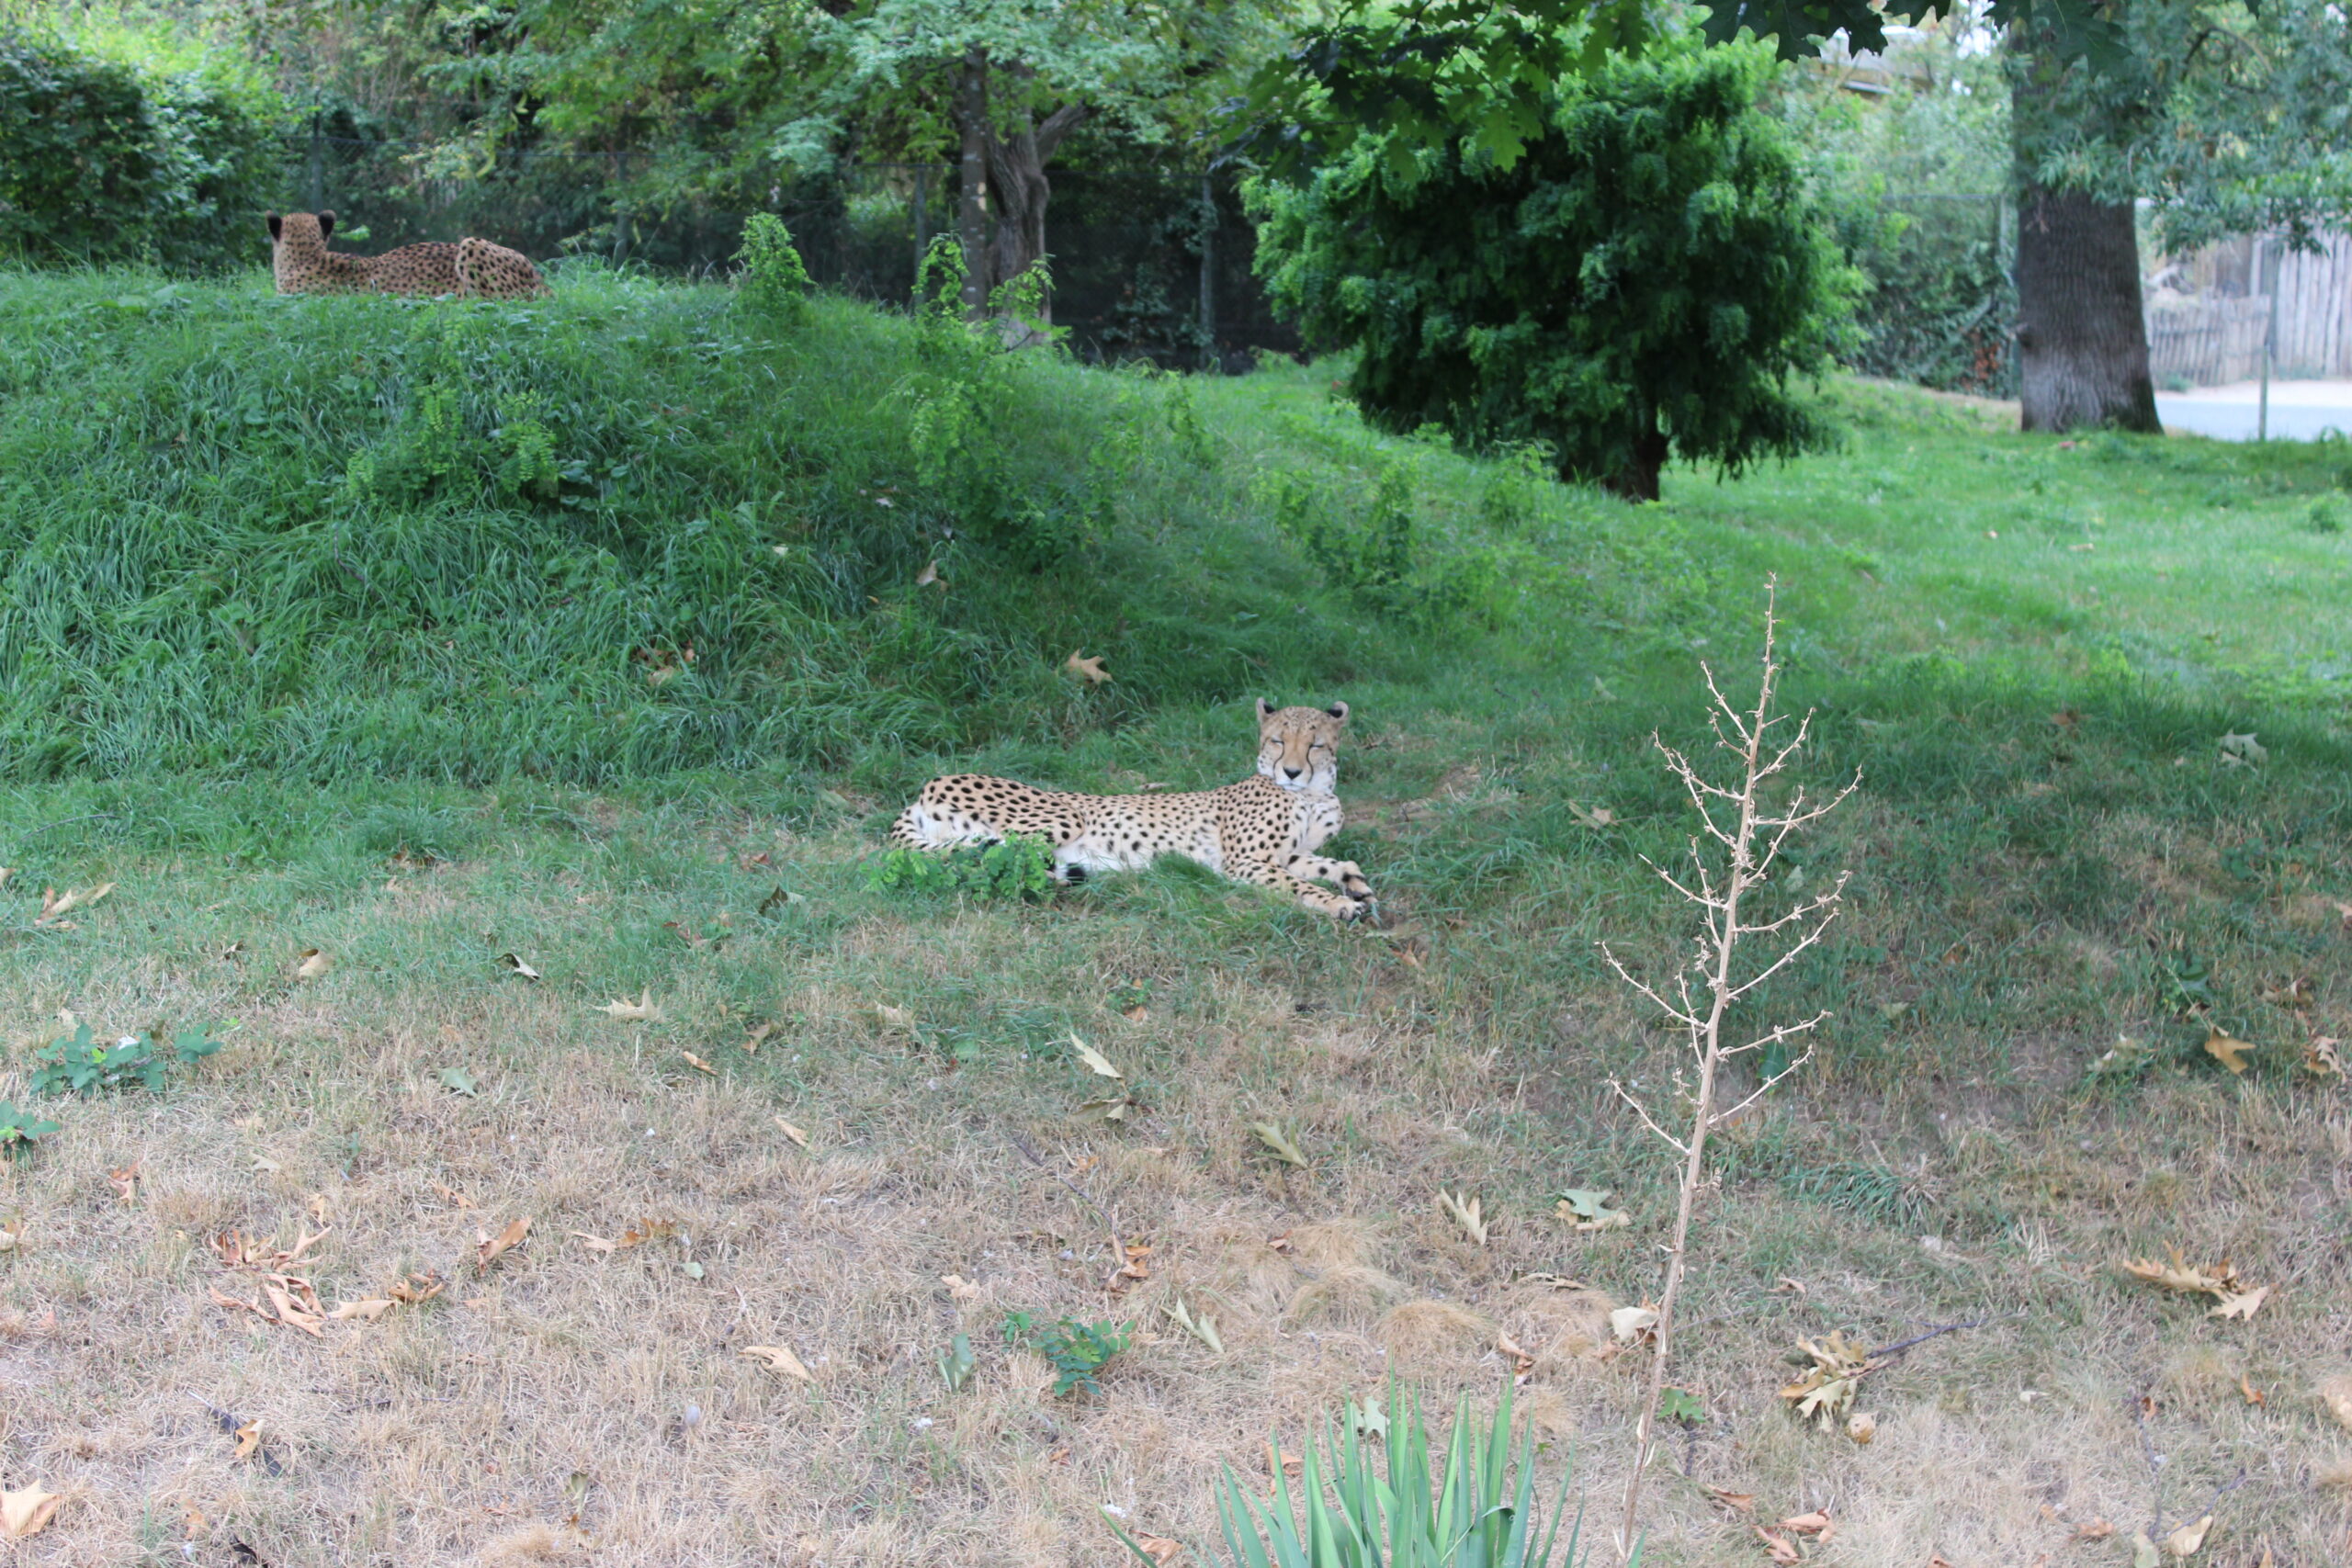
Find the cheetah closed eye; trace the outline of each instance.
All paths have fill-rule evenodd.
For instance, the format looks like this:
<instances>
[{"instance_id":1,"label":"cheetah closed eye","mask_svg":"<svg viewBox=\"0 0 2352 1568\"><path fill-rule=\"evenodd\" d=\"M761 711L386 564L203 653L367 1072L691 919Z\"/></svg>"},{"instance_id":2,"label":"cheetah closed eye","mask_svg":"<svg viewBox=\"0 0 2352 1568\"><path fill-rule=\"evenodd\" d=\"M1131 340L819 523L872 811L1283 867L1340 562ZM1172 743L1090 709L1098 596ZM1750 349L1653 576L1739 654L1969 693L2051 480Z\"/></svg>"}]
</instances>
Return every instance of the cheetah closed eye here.
<instances>
[{"instance_id":1,"label":"cheetah closed eye","mask_svg":"<svg viewBox=\"0 0 2352 1568\"><path fill-rule=\"evenodd\" d=\"M1348 706L1272 708L1259 701L1260 746L1256 774L1215 790L1173 794L1097 795L1040 789L1010 779L967 774L933 778L898 818L889 833L893 842L929 851L994 842L1014 833L1041 837L1054 847L1055 875L1067 883L1096 872L1143 869L1163 853L1182 854L1237 880L1274 888L1340 919L1356 919L1373 908L1374 891L1355 863L1329 860L1313 852L1343 824L1335 792L1337 744L1350 712Z\"/></svg>"}]
</instances>

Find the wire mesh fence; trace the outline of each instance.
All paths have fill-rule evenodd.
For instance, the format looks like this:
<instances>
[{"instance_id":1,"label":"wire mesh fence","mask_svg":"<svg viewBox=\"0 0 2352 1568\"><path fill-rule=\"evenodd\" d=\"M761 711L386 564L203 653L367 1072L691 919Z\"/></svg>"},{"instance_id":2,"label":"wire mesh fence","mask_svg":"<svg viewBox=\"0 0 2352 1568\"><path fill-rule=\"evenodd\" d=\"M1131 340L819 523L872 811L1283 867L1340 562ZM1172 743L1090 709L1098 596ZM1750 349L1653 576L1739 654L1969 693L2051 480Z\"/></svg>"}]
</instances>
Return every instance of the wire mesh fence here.
<instances>
[{"instance_id":1,"label":"wire mesh fence","mask_svg":"<svg viewBox=\"0 0 2352 1568\"><path fill-rule=\"evenodd\" d=\"M628 195L647 152L516 149L455 174L437 170L431 151L403 139L333 134L323 128L298 136L288 149L289 204L335 209L346 233L369 250L477 234L558 265L581 255L674 274L715 276L727 269L751 212L774 211L789 228L811 276L823 285L883 304L904 305L912 299L922 253L934 236L953 231L956 190L952 164L864 164L816 177L652 206L633 204ZM1245 369L1255 349L1298 350L1297 333L1274 317L1252 272L1255 235L1231 173L1054 170L1047 220L1054 317L1080 357L1095 360L1148 358L1170 367Z\"/></svg>"}]
</instances>

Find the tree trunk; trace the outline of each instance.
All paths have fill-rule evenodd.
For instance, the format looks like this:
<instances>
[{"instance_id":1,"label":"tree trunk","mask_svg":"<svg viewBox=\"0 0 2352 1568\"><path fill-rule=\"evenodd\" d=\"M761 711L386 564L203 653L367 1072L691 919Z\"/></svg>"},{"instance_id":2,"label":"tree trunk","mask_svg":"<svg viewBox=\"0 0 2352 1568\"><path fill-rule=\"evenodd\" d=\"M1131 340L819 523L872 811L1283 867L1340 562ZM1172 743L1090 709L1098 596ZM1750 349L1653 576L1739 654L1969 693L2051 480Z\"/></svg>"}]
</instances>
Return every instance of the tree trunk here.
<instances>
[{"instance_id":1,"label":"tree trunk","mask_svg":"<svg viewBox=\"0 0 2352 1568\"><path fill-rule=\"evenodd\" d=\"M999 136L992 126L986 130L988 164L999 217L993 277L1000 284L1016 279L1046 256L1046 213L1051 192L1045 168L1063 139L1089 112L1084 105L1067 105L1054 110L1042 124L1033 126L1024 112L1011 136ZM1050 324L1050 295L1041 300L1038 324Z\"/></svg>"},{"instance_id":2,"label":"tree trunk","mask_svg":"<svg viewBox=\"0 0 2352 1568\"><path fill-rule=\"evenodd\" d=\"M1622 468L1602 479L1602 488L1610 493L1631 502L1658 502L1662 468L1669 454L1669 438L1653 426L1637 437L1629 461Z\"/></svg>"},{"instance_id":3,"label":"tree trunk","mask_svg":"<svg viewBox=\"0 0 2352 1568\"><path fill-rule=\"evenodd\" d=\"M2132 105L2109 104L2095 109L2061 96L2063 74L2049 54L2033 51L2034 30L2022 24L2011 29L2012 133L2018 209L2015 273L2018 299L2017 339L2024 431L2056 432L2102 425L2160 434L2149 364L2133 205L2092 190L2044 188L2032 175L2052 132L2091 133L2129 141L2135 115Z\"/></svg>"},{"instance_id":4,"label":"tree trunk","mask_svg":"<svg viewBox=\"0 0 2352 1568\"><path fill-rule=\"evenodd\" d=\"M984 52L975 49L967 53L961 69L953 114L960 134L960 186L958 203L958 235L966 273L961 297L967 317L977 320L983 314L992 284L987 238L988 156L987 81L988 62Z\"/></svg>"},{"instance_id":5,"label":"tree trunk","mask_svg":"<svg viewBox=\"0 0 2352 1568\"><path fill-rule=\"evenodd\" d=\"M2029 185L2021 191L2016 274L2020 320L2018 333L2023 430L2057 433L2095 425L2160 434L2145 333L2134 208L2129 203L2102 202L2085 191L2049 189Z\"/></svg>"}]
</instances>

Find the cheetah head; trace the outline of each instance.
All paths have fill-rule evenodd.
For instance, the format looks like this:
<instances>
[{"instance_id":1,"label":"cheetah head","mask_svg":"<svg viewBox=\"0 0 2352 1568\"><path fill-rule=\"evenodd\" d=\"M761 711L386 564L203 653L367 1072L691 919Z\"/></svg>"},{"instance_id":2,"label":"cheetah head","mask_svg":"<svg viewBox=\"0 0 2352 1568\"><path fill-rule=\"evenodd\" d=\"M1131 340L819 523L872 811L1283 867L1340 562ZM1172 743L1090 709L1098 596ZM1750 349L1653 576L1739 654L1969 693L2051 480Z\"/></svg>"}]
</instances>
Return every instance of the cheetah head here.
<instances>
[{"instance_id":1,"label":"cheetah head","mask_svg":"<svg viewBox=\"0 0 2352 1568\"><path fill-rule=\"evenodd\" d=\"M1257 772L1284 789L1301 793L1333 794L1336 786L1336 753L1339 739L1349 715L1349 705L1340 701L1327 710L1303 706L1272 709L1261 698L1257 704L1261 738Z\"/></svg>"},{"instance_id":2,"label":"cheetah head","mask_svg":"<svg viewBox=\"0 0 2352 1568\"><path fill-rule=\"evenodd\" d=\"M335 221L335 215L331 209L317 213L265 214L275 256L287 254L308 257L324 253Z\"/></svg>"}]
</instances>

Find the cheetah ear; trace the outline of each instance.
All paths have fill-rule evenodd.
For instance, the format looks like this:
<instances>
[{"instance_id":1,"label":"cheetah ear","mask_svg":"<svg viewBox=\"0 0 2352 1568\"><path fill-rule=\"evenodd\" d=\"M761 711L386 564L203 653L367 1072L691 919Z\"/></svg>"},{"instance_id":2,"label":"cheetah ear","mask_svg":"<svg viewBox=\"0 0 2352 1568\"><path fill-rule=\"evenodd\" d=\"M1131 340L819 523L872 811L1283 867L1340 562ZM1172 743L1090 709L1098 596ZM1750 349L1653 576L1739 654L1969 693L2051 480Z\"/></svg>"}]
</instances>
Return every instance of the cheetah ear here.
<instances>
[{"instance_id":1,"label":"cheetah ear","mask_svg":"<svg viewBox=\"0 0 2352 1568\"><path fill-rule=\"evenodd\" d=\"M1256 699L1256 711L1259 721L1262 724L1274 711L1261 696Z\"/></svg>"},{"instance_id":2,"label":"cheetah ear","mask_svg":"<svg viewBox=\"0 0 2352 1568\"><path fill-rule=\"evenodd\" d=\"M1350 712L1349 705L1345 701L1335 702L1328 711L1330 716L1343 724L1347 721Z\"/></svg>"},{"instance_id":3,"label":"cheetah ear","mask_svg":"<svg viewBox=\"0 0 2352 1568\"><path fill-rule=\"evenodd\" d=\"M317 215L322 239L331 236L335 223L335 215L332 209L323 209Z\"/></svg>"},{"instance_id":4,"label":"cheetah ear","mask_svg":"<svg viewBox=\"0 0 2352 1568\"><path fill-rule=\"evenodd\" d=\"M273 211L265 214L266 227L273 243L279 241L282 231L282 220L279 214Z\"/></svg>"}]
</instances>

